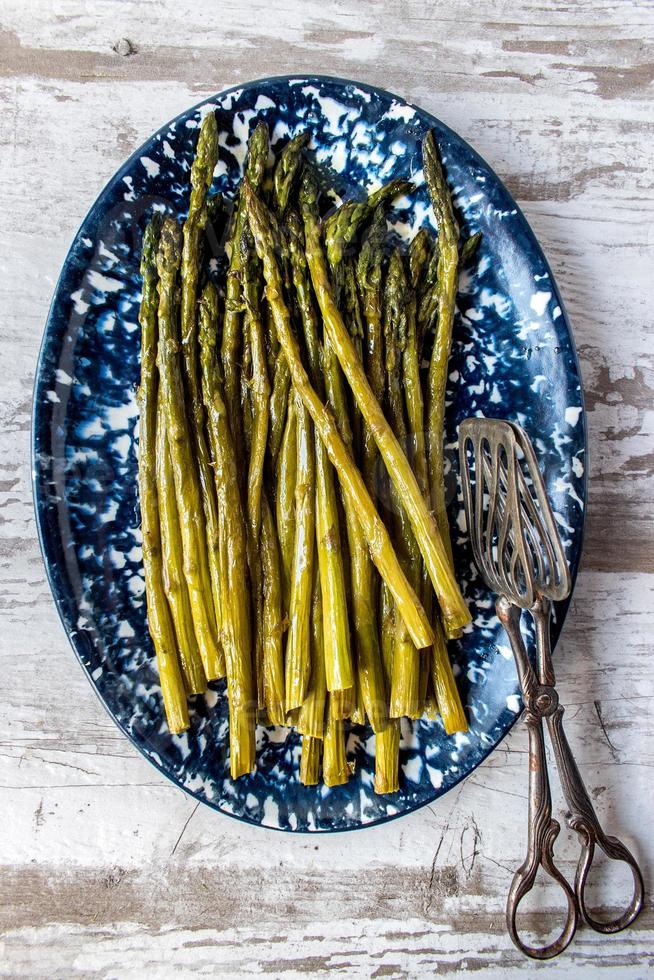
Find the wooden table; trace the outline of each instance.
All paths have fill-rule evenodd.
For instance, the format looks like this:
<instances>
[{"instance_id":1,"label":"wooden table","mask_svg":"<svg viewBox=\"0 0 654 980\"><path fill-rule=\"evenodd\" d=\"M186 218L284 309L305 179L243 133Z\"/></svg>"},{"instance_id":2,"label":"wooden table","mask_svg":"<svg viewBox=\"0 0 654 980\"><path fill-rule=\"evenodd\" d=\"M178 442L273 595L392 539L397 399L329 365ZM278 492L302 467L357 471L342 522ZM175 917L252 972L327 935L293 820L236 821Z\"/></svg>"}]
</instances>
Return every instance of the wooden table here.
<instances>
[{"instance_id":1,"label":"wooden table","mask_svg":"<svg viewBox=\"0 0 654 980\"><path fill-rule=\"evenodd\" d=\"M495 0L346 2L249 0L204 4L187 0L1 1L0 6L0 263L0 625L0 920L0 975L33 977L304 976L411 977L482 971L484 978L551 968L563 976L645 976L654 950L654 916L649 908L630 932L606 939L584 929L556 965L533 966L514 950L504 930L504 903L512 872L525 854L526 734L520 725L481 768L439 802L390 825L356 834L298 837L247 827L198 805L153 770L118 731L88 686L57 619L37 544L31 503L29 432L34 367L49 301L69 243L90 203L121 162L160 124L200 98L240 81L268 74L319 71L381 84L438 115L473 144L502 176L524 209L551 262L573 324L584 376L590 439L590 508L583 566L556 663L571 735L601 819L636 849L650 884L654 855L652 657L654 570L652 520L654 445L652 94L654 9L650 0ZM577 846L565 830L557 851L566 874L573 875ZM547 888L538 894L531 923L538 926L557 895ZM610 878L597 894L608 907L619 894Z\"/></svg>"}]
</instances>

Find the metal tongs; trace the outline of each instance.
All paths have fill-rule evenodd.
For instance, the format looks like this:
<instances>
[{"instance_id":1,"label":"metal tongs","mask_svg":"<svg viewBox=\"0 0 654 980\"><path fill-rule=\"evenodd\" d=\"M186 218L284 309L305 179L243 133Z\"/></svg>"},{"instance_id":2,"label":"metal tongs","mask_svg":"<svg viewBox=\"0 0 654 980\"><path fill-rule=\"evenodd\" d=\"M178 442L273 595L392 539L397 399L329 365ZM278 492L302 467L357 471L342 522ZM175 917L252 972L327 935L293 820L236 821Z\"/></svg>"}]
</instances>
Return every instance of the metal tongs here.
<instances>
[{"instance_id":1,"label":"metal tongs","mask_svg":"<svg viewBox=\"0 0 654 980\"><path fill-rule=\"evenodd\" d=\"M508 931L515 945L525 954L536 959L548 959L562 952L573 938L580 918L599 933L615 933L629 926L642 910L644 889L641 871L629 850L617 838L604 834L583 782L562 725L564 708L559 704L551 655L550 634L551 602L565 599L571 591L570 572L530 439L519 425L496 419L468 418L459 427L461 475L467 523L475 560L488 586L497 594L496 612L508 635L515 659L525 709L524 718L529 734L529 816L527 857L513 878L507 901L506 918ZM567 900L567 918L558 939L540 948L525 944L518 935L516 919L519 904L533 886L540 865L562 888ZM585 888L597 846L611 859L626 862L633 872L634 892L630 904L620 916L610 922L595 919L586 905ZM553 847L561 826L553 817L542 721L546 719L568 811L567 824L580 836L581 848L573 889L554 863ZM535 624L536 671L530 661L521 632L521 610L528 608Z\"/></svg>"}]
</instances>

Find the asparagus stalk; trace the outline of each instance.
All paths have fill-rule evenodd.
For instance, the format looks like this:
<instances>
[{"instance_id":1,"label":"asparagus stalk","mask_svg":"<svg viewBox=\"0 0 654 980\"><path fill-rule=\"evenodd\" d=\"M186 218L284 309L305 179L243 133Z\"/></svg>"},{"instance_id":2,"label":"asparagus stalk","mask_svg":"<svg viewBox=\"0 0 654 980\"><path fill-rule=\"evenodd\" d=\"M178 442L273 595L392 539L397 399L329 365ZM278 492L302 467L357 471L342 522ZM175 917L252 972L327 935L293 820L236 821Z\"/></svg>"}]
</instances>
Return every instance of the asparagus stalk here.
<instances>
[{"instance_id":1,"label":"asparagus stalk","mask_svg":"<svg viewBox=\"0 0 654 980\"><path fill-rule=\"evenodd\" d=\"M437 619L434 624L435 641L432 649L431 672L434 689L440 712L446 733L464 732L468 731L468 724L454 676L447 648L447 644L441 623Z\"/></svg>"},{"instance_id":2,"label":"asparagus stalk","mask_svg":"<svg viewBox=\"0 0 654 980\"><path fill-rule=\"evenodd\" d=\"M334 268L338 267L355 241L365 222L371 218L378 206L386 205L395 198L412 190L415 185L402 179L396 179L383 186L362 201L349 200L345 202L324 221L324 229L327 257L330 267Z\"/></svg>"},{"instance_id":3,"label":"asparagus stalk","mask_svg":"<svg viewBox=\"0 0 654 980\"><path fill-rule=\"evenodd\" d=\"M440 251L437 243L432 249L417 290L417 329L419 349L422 350L426 346L425 339L432 334L433 325L438 313L439 300L438 281L438 267Z\"/></svg>"},{"instance_id":4,"label":"asparagus stalk","mask_svg":"<svg viewBox=\"0 0 654 980\"><path fill-rule=\"evenodd\" d=\"M376 793L385 794L399 791L399 770L400 720L391 718L386 728L375 736L375 767L374 788ZM381 639L382 657L387 685L391 686L395 643L395 606L389 590L382 584L380 603Z\"/></svg>"},{"instance_id":5,"label":"asparagus stalk","mask_svg":"<svg viewBox=\"0 0 654 980\"><path fill-rule=\"evenodd\" d=\"M163 401L159 396L157 408L156 456L156 471L161 539L161 555L163 567L163 584L170 608L177 640L180 663L187 691L191 695L206 692L207 683L194 632L192 614L188 590L183 569L183 551L175 493L174 479L166 429Z\"/></svg>"},{"instance_id":6,"label":"asparagus stalk","mask_svg":"<svg viewBox=\"0 0 654 980\"><path fill-rule=\"evenodd\" d=\"M323 604L320 574L314 574L311 614L311 677L307 695L301 707L298 719L298 731L303 735L323 740L324 734L326 697L327 693L325 667L325 655L323 625Z\"/></svg>"},{"instance_id":7,"label":"asparagus stalk","mask_svg":"<svg viewBox=\"0 0 654 980\"><path fill-rule=\"evenodd\" d=\"M189 422L185 409L185 399L179 353L179 338L173 314L176 279L181 257L182 237L179 225L170 217L163 222L157 260L159 279L159 371L182 539L185 577L188 585L195 632L206 677L210 680L220 676L222 671L221 651L218 643L208 564L200 484L193 456Z\"/></svg>"},{"instance_id":8,"label":"asparagus stalk","mask_svg":"<svg viewBox=\"0 0 654 980\"><path fill-rule=\"evenodd\" d=\"M319 781L320 764L320 760L322 748L322 740L306 735L302 736L300 765L300 780L303 785L317 785Z\"/></svg>"},{"instance_id":9,"label":"asparagus stalk","mask_svg":"<svg viewBox=\"0 0 654 980\"><path fill-rule=\"evenodd\" d=\"M386 726L388 718L385 682L381 657L377 616L378 594L378 576L370 558L359 523L354 514L346 509L351 556L352 604L354 628L357 641L357 661L356 708L353 720L365 709L374 732L379 732ZM363 319L359 301L356 277L356 268L352 261L345 259L344 280L344 295L348 326L359 358L363 357ZM359 411L354 409L355 442L360 448L363 441L363 469L366 473L370 446L375 442L368 426L363 422ZM376 492L366 481L371 494Z\"/></svg>"},{"instance_id":10,"label":"asparagus stalk","mask_svg":"<svg viewBox=\"0 0 654 980\"><path fill-rule=\"evenodd\" d=\"M387 723L386 696L379 646L376 613L376 576L362 529L353 507L345 499L344 506L350 555L352 617L357 654L357 676L352 698L353 720L362 717L364 707L374 731L380 731ZM365 202L348 202L334 213L325 231L331 270L347 311L348 323L360 356L363 333L363 323L359 306L355 266L345 254L365 220L384 208L384 204L409 186L396 180ZM362 436L362 421L359 411L355 409L352 427L341 368L332 345L326 338L325 354L330 402L344 439L350 448L360 450ZM317 189L312 176L308 174L302 185L300 196L303 213L310 212L314 221L317 217Z\"/></svg>"},{"instance_id":11,"label":"asparagus stalk","mask_svg":"<svg viewBox=\"0 0 654 980\"><path fill-rule=\"evenodd\" d=\"M172 619L164 590L155 460L156 443L158 379L156 365L157 337L157 276L156 259L161 228L160 216L155 216L147 227L144 236L141 263L141 274L143 278L143 294L139 315L141 330L141 378L138 396L140 413L139 430L139 490L148 624L156 655L168 728L175 735L189 727L188 710Z\"/></svg>"},{"instance_id":12,"label":"asparagus stalk","mask_svg":"<svg viewBox=\"0 0 654 980\"><path fill-rule=\"evenodd\" d=\"M324 444L315 429L316 489L316 541L321 583L325 658L328 690L333 691L351 687L353 683L346 590L341 550L339 518L333 472ZM293 211L288 217L287 226L293 279L308 357L311 380L319 396L324 398L324 385L322 373L322 346L319 338L317 317L311 294L310 280L305 258L302 226L298 215Z\"/></svg>"},{"instance_id":13,"label":"asparagus stalk","mask_svg":"<svg viewBox=\"0 0 654 980\"><path fill-rule=\"evenodd\" d=\"M202 391L207 417L221 524L221 568L225 577L225 599L223 616L230 715L230 768L233 779L254 769L255 762L255 730L250 618L249 584L247 577L247 532L240 499L237 460L223 395L223 383L216 351L216 329L218 321L218 295L211 281L203 290L199 313L199 332Z\"/></svg>"},{"instance_id":14,"label":"asparagus stalk","mask_svg":"<svg viewBox=\"0 0 654 980\"><path fill-rule=\"evenodd\" d=\"M345 689L340 689L330 693L332 708L333 718L340 721L350 718L354 721L354 716L357 712L357 690L354 684L351 688Z\"/></svg>"},{"instance_id":15,"label":"asparagus stalk","mask_svg":"<svg viewBox=\"0 0 654 980\"><path fill-rule=\"evenodd\" d=\"M261 522L261 501L269 418L270 385L268 379L264 333L260 295L261 280L259 265L250 230L246 227L241 242L242 287L245 309L245 331L248 337L251 356L251 379L248 389L249 409L244 413L244 417L251 416L247 489L248 555L257 626L255 638L255 658L257 666L257 682L259 709L265 706L263 612L261 555L259 550Z\"/></svg>"},{"instance_id":16,"label":"asparagus stalk","mask_svg":"<svg viewBox=\"0 0 654 980\"><path fill-rule=\"evenodd\" d=\"M431 238L427 229L421 228L412 239L409 245L409 264L411 285L413 290L417 291L420 289L432 252Z\"/></svg>"},{"instance_id":17,"label":"asparagus stalk","mask_svg":"<svg viewBox=\"0 0 654 980\"><path fill-rule=\"evenodd\" d=\"M181 265L181 337L186 389L189 400L189 409L206 529L207 556L215 613L216 624L221 622L221 594L218 516L214 485L205 433L205 414L202 402L199 374L196 305L200 264L199 255L201 242L208 219L207 198L218 157L218 138L216 120L213 111L203 117L194 160L191 169L191 190L188 214L183 227L183 245ZM224 672L224 659L221 654L221 677Z\"/></svg>"},{"instance_id":18,"label":"asparagus stalk","mask_svg":"<svg viewBox=\"0 0 654 980\"><path fill-rule=\"evenodd\" d=\"M430 499L430 485L424 436L424 409L419 371L420 359L415 313L415 294L408 299L406 326L406 343L403 356L403 367L404 387L408 418L412 441L414 468L422 492L426 500ZM421 653L420 676L420 702L424 702L426 694L429 662L433 673L438 677L438 700L447 734L457 731L467 731L467 723L447 652L447 648L441 624L437 622L434 630L436 638L429 660ZM426 609L430 610L431 592L428 581L423 580L422 597Z\"/></svg>"},{"instance_id":19,"label":"asparagus stalk","mask_svg":"<svg viewBox=\"0 0 654 980\"><path fill-rule=\"evenodd\" d=\"M389 416L393 431L402 446L407 446L408 434L404 411L400 370L402 351L406 338L406 299L407 285L400 253L395 249L390 258L385 291L385 317L384 326ZM395 639L390 700L390 716L396 718L403 716L416 717L422 712L419 700L420 654L411 641L404 624L399 617L395 617ZM416 540L396 488L392 486L391 491L399 555L408 578L417 591L420 587L421 558Z\"/></svg>"},{"instance_id":20,"label":"asparagus stalk","mask_svg":"<svg viewBox=\"0 0 654 980\"><path fill-rule=\"evenodd\" d=\"M274 251L272 237L265 207L257 198L246 179L244 185L250 223L259 255L263 262L267 289L267 296L274 314L279 341L289 365L296 390L309 411L338 475L345 494L352 502L365 535L373 560L388 583L418 647L428 646L432 641L432 631L415 593L409 585L402 571L383 523L377 513L360 473L356 467L332 417L317 395L303 366L298 346L292 331L289 311L283 298L281 278Z\"/></svg>"},{"instance_id":21,"label":"asparagus stalk","mask_svg":"<svg viewBox=\"0 0 654 980\"><path fill-rule=\"evenodd\" d=\"M342 721L335 717L334 710L335 693L329 693L327 701L326 723L323 744L323 780L328 787L344 784L349 780L350 770L346 756L345 735Z\"/></svg>"},{"instance_id":22,"label":"asparagus stalk","mask_svg":"<svg viewBox=\"0 0 654 980\"><path fill-rule=\"evenodd\" d=\"M276 501L276 517L281 557L283 603L284 615L288 614L290 606L293 554L295 535L295 492L297 476L297 420L293 398L291 396L277 470Z\"/></svg>"},{"instance_id":23,"label":"asparagus stalk","mask_svg":"<svg viewBox=\"0 0 654 980\"><path fill-rule=\"evenodd\" d=\"M242 303L240 277L241 273L241 252L240 245L246 221L245 202L241 191L237 201L231 236L227 249L229 256L229 266L226 283L225 305L221 346L221 357L224 376L224 392L235 449L239 466L239 473L244 472L241 461L243 453L243 423L240 407L240 385L238 365L242 341ZM248 159L246 165L246 175L255 187L259 187L264 178L269 149L268 132L265 123L259 123L252 134L248 144Z\"/></svg>"},{"instance_id":24,"label":"asparagus stalk","mask_svg":"<svg viewBox=\"0 0 654 980\"><path fill-rule=\"evenodd\" d=\"M312 426L309 414L301 399L297 396L295 408L297 420L297 475L295 491L295 535L292 570L288 641L286 651L286 673L285 702L287 710L300 707L307 693L311 673L310 632L311 586L312 581L315 532L315 456Z\"/></svg>"},{"instance_id":25,"label":"asparagus stalk","mask_svg":"<svg viewBox=\"0 0 654 980\"><path fill-rule=\"evenodd\" d=\"M443 445L444 431L445 398L458 274L458 228L433 133L429 131L423 145L424 170L439 230L438 285L438 324L429 366L428 389L428 458L432 505L439 528L447 546L450 565L453 569L452 552L445 498ZM447 732L464 731L468 728L447 653L446 638L437 624L433 649L432 672L434 687ZM444 623L446 635L450 632Z\"/></svg>"},{"instance_id":26,"label":"asparagus stalk","mask_svg":"<svg viewBox=\"0 0 654 980\"><path fill-rule=\"evenodd\" d=\"M383 206L379 205L375 211L368 233L364 239L357 263L357 280L364 322L364 349L366 372L376 399L381 404L384 396L385 386L385 372L383 356L383 306L382 287L383 243L386 232L386 220ZM369 491L373 496L378 493L377 466L379 454L371 429L366 425L363 440L363 471Z\"/></svg>"},{"instance_id":27,"label":"asparagus stalk","mask_svg":"<svg viewBox=\"0 0 654 980\"><path fill-rule=\"evenodd\" d=\"M304 130L299 133L289 141L280 154L274 172L274 201L278 216L283 217L291 199L292 192L300 173L303 162L303 150L310 138L308 131Z\"/></svg>"},{"instance_id":28,"label":"asparagus stalk","mask_svg":"<svg viewBox=\"0 0 654 980\"><path fill-rule=\"evenodd\" d=\"M399 321L403 332L401 345L402 353L402 377L408 427L410 457L419 487L424 499L429 502L429 479L424 428L425 424L423 395L420 374L420 354L417 335L415 294L411 290L405 276L401 257L399 255L398 272L401 278L403 313Z\"/></svg>"},{"instance_id":29,"label":"asparagus stalk","mask_svg":"<svg viewBox=\"0 0 654 980\"><path fill-rule=\"evenodd\" d=\"M483 237L481 232L477 232L467 238L461 247L459 259L459 264L461 268L470 261L476 252Z\"/></svg>"},{"instance_id":30,"label":"asparagus stalk","mask_svg":"<svg viewBox=\"0 0 654 980\"><path fill-rule=\"evenodd\" d=\"M278 542L272 513L265 491L262 496L261 551L261 562L263 574L263 677L265 707L269 721L274 725L283 725L285 721L284 699L285 691L284 663L282 639L283 625L281 568Z\"/></svg>"},{"instance_id":31,"label":"asparagus stalk","mask_svg":"<svg viewBox=\"0 0 654 980\"><path fill-rule=\"evenodd\" d=\"M273 469L276 466L288 422L287 412L289 405L289 392L291 377L286 358L282 355L278 355L275 363L272 392L270 400L268 449Z\"/></svg>"},{"instance_id":32,"label":"asparagus stalk","mask_svg":"<svg viewBox=\"0 0 654 980\"><path fill-rule=\"evenodd\" d=\"M437 525L422 495L414 474L373 392L333 297L320 237L320 230L311 207L303 207L307 258L315 292L323 317L324 326L365 420L372 431L386 467L406 510L441 606L447 631L455 634L470 621L470 615L455 578ZM250 191L249 200L254 196Z\"/></svg>"},{"instance_id":33,"label":"asparagus stalk","mask_svg":"<svg viewBox=\"0 0 654 980\"><path fill-rule=\"evenodd\" d=\"M433 511L440 534L445 545L449 563L452 568L452 552L445 498L443 441L444 431L445 400L458 274L458 228L433 133L429 131L423 143L423 155L424 171L439 230L438 287L438 324L429 366L428 391L428 457Z\"/></svg>"}]
</instances>

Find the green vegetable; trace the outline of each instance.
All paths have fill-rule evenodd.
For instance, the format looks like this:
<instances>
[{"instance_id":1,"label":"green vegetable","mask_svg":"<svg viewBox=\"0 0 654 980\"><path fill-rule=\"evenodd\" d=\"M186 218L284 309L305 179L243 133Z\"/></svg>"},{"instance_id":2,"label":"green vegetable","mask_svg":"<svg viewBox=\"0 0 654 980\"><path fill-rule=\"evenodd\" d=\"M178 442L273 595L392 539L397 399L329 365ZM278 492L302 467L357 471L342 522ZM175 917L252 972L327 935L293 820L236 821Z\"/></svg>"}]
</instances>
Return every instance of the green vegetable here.
<instances>
[{"instance_id":1,"label":"green vegetable","mask_svg":"<svg viewBox=\"0 0 654 980\"><path fill-rule=\"evenodd\" d=\"M314 574L311 613L311 674L308 692L300 710L297 724L298 730L303 736L310 736L320 740L324 738L325 710L327 693L325 669L325 656L323 626L322 592L320 574Z\"/></svg>"},{"instance_id":2,"label":"green vegetable","mask_svg":"<svg viewBox=\"0 0 654 980\"><path fill-rule=\"evenodd\" d=\"M209 436L220 516L221 570L224 576L223 632L225 648L230 714L230 768L233 779L254 769L255 762L255 696L252 672L252 643L250 617L250 597L247 570L247 530L240 499L237 460L223 393L223 381L216 352L216 331L218 320L218 295L213 283L208 283L202 293L199 315L200 360L203 398L207 414Z\"/></svg>"},{"instance_id":3,"label":"green vegetable","mask_svg":"<svg viewBox=\"0 0 654 980\"><path fill-rule=\"evenodd\" d=\"M334 715L334 704L335 694L329 693L327 701L326 723L323 744L323 780L328 787L344 784L349 780L350 768L347 762L343 722Z\"/></svg>"},{"instance_id":4,"label":"green vegetable","mask_svg":"<svg viewBox=\"0 0 654 980\"><path fill-rule=\"evenodd\" d=\"M243 422L240 405L240 390L239 357L241 351L243 326L242 322L243 302L241 288L241 251L240 246L246 222L245 202L241 191L238 198L232 224L231 236L227 248L229 263L225 291L225 304L221 348L225 398L240 474L245 472L243 465ZM248 142L248 157L245 170L248 180L258 189L264 178L269 149L268 132L265 123L258 123Z\"/></svg>"},{"instance_id":5,"label":"green vegetable","mask_svg":"<svg viewBox=\"0 0 654 980\"><path fill-rule=\"evenodd\" d=\"M274 725L285 725L284 699L285 693L284 660L282 639L283 633L282 584L279 548L273 516L265 490L262 495L261 558L263 577L263 683L265 706L269 722Z\"/></svg>"},{"instance_id":6,"label":"green vegetable","mask_svg":"<svg viewBox=\"0 0 654 980\"><path fill-rule=\"evenodd\" d=\"M174 302L177 274L181 260L182 236L178 223L172 217L163 220L156 266L159 274L159 349L158 358L163 406L173 471L183 550L184 572L188 587L196 637L206 677L209 681L222 675L222 653L218 641L208 562L200 484L192 448L191 427L187 418L181 366L179 335L174 315Z\"/></svg>"},{"instance_id":7,"label":"green vegetable","mask_svg":"<svg viewBox=\"0 0 654 980\"><path fill-rule=\"evenodd\" d=\"M157 408L156 459L156 470L161 538L161 550L163 583L173 620L177 640L180 662L186 688L190 696L206 692L207 683L194 632L192 614L188 590L183 570L183 551L175 493L174 480L166 430L163 402L160 397Z\"/></svg>"},{"instance_id":8,"label":"green vegetable","mask_svg":"<svg viewBox=\"0 0 654 980\"><path fill-rule=\"evenodd\" d=\"M297 463L295 493L295 534L292 569L288 637L286 651L286 673L285 702L287 711L300 706L307 694L311 672L310 634L311 587L312 581L315 535L315 458L313 428L309 414L301 399L297 396L295 408L297 423Z\"/></svg>"},{"instance_id":9,"label":"green vegetable","mask_svg":"<svg viewBox=\"0 0 654 980\"><path fill-rule=\"evenodd\" d=\"M276 500L276 514L277 530L280 547L283 590L283 607L286 615L289 611L291 594L292 566L295 535L295 494L297 475L297 420L294 402L291 397L277 469Z\"/></svg>"},{"instance_id":10,"label":"green vegetable","mask_svg":"<svg viewBox=\"0 0 654 980\"><path fill-rule=\"evenodd\" d=\"M302 153L310 138L308 131L301 131L288 142L280 154L274 172L274 191L275 205L278 213L282 218L289 204L294 186L299 176L303 162Z\"/></svg>"},{"instance_id":11,"label":"green vegetable","mask_svg":"<svg viewBox=\"0 0 654 980\"><path fill-rule=\"evenodd\" d=\"M302 736L300 765L300 780L303 785L317 785L319 781L320 765L320 760L323 742L319 739L306 735Z\"/></svg>"},{"instance_id":12,"label":"green vegetable","mask_svg":"<svg viewBox=\"0 0 654 980\"><path fill-rule=\"evenodd\" d=\"M186 695L178 658L178 651L172 619L164 590L155 457L158 381L156 363L157 339L157 279L156 258L161 228L161 218L156 214L147 227L144 235L141 263L141 274L143 278L143 295L139 315L141 330L141 376L138 398L140 412L139 429L139 488L148 624L156 655L168 727L174 735L188 729L189 722Z\"/></svg>"},{"instance_id":13,"label":"green vegetable","mask_svg":"<svg viewBox=\"0 0 654 980\"><path fill-rule=\"evenodd\" d=\"M400 722L396 719L391 719L384 731L377 734L375 741L375 767L374 788L376 793L385 794L399 791L399 768ZM391 686L396 633L395 624L395 606L392 596L386 586L382 584L380 603L380 618L382 658L387 686Z\"/></svg>"},{"instance_id":14,"label":"green vegetable","mask_svg":"<svg viewBox=\"0 0 654 980\"><path fill-rule=\"evenodd\" d=\"M320 237L320 231L312 209L303 207L307 259L317 300L323 316L324 328L346 376L363 417L373 433L383 460L407 513L440 603L448 630L455 631L468 623L471 617L452 571L444 545L433 517L420 492L419 486L403 451L373 393L360 360L333 297ZM413 640L420 649L432 641L423 642L424 636L413 635ZM405 619L405 611L400 607L401 616ZM248 200L254 195L250 192Z\"/></svg>"},{"instance_id":15,"label":"green vegetable","mask_svg":"<svg viewBox=\"0 0 654 980\"><path fill-rule=\"evenodd\" d=\"M274 313L278 337L291 371L294 386L311 415L314 423L327 449L331 461L337 471L344 493L352 502L367 540L371 555L383 577L387 579L409 628L420 646L427 646L431 643L433 634L415 593L410 587L399 565L387 532L372 503L364 482L349 453L331 414L326 410L309 381L291 325L290 315L282 294L282 284L265 207L258 199L246 179L244 183L250 223L260 257L263 262L269 302Z\"/></svg>"},{"instance_id":16,"label":"green vegetable","mask_svg":"<svg viewBox=\"0 0 654 980\"><path fill-rule=\"evenodd\" d=\"M353 668L351 660L348 613L341 547L339 520L333 470L322 440L316 430L315 437L316 480L316 541L321 583L325 658L328 689L332 691L351 687L353 683ZM287 224L293 280L303 328L312 383L320 397L324 397L324 385L322 373L323 352L318 332L318 320L313 302L309 275L305 257L302 225L297 213L290 213Z\"/></svg>"},{"instance_id":17,"label":"green vegetable","mask_svg":"<svg viewBox=\"0 0 654 980\"><path fill-rule=\"evenodd\" d=\"M429 131L423 145L423 159L425 176L438 226L438 323L429 367L428 388L428 457L433 511L440 534L445 546L450 568L452 565L452 552L445 498L443 440L444 429L445 399L458 273L458 226L455 219L450 195L444 176L433 133ZM454 632L465 623L452 622L445 616L446 632Z\"/></svg>"},{"instance_id":18,"label":"green vegetable","mask_svg":"<svg viewBox=\"0 0 654 980\"><path fill-rule=\"evenodd\" d=\"M189 397L189 421L193 439L205 521L208 565L211 581L216 623L221 621L221 595L218 514L209 454L205 433L205 413L202 401L199 373L196 307L198 283L200 272L199 257L200 245L208 219L207 198L218 157L218 139L215 115L210 111L203 119L191 172L191 190L188 214L183 227L183 245L180 275L181 281L181 319L180 328L186 390Z\"/></svg>"}]
</instances>

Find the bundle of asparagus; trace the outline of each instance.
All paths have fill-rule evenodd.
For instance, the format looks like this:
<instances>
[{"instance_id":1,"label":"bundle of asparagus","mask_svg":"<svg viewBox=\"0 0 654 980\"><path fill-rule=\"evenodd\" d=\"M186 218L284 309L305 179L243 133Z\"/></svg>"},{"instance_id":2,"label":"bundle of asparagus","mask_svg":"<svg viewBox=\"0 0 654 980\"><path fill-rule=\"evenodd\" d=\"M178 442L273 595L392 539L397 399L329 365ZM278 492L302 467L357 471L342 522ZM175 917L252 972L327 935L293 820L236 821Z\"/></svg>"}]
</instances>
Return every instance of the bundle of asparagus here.
<instances>
[{"instance_id":1,"label":"bundle of asparagus","mask_svg":"<svg viewBox=\"0 0 654 980\"><path fill-rule=\"evenodd\" d=\"M208 682L226 677L230 727L230 769L233 779L255 768L255 724L295 725L302 736L300 779L306 784L346 782L351 771L346 755L345 724L369 722L377 738L375 791L385 794L399 789L400 717L441 716L447 734L467 729L448 654L447 639L458 636L470 617L454 575L445 501L443 438L446 380L459 266L476 248L477 236L460 245L458 227L432 132L424 140L424 170L438 226L437 239L421 229L404 253L388 244L386 212L396 197L412 192L412 184L395 180L361 201L347 201L321 219L317 175L305 152L308 133L295 135L272 163L266 125L259 123L250 136L244 177L231 212L223 281L212 281L204 258L206 229L226 207L219 195L209 195L219 152L215 115L204 116L191 171L189 208L185 223L155 213L143 236L139 474L148 623L157 658L168 726L176 734L189 726L187 697L204 693Z\"/></svg>"}]
</instances>

